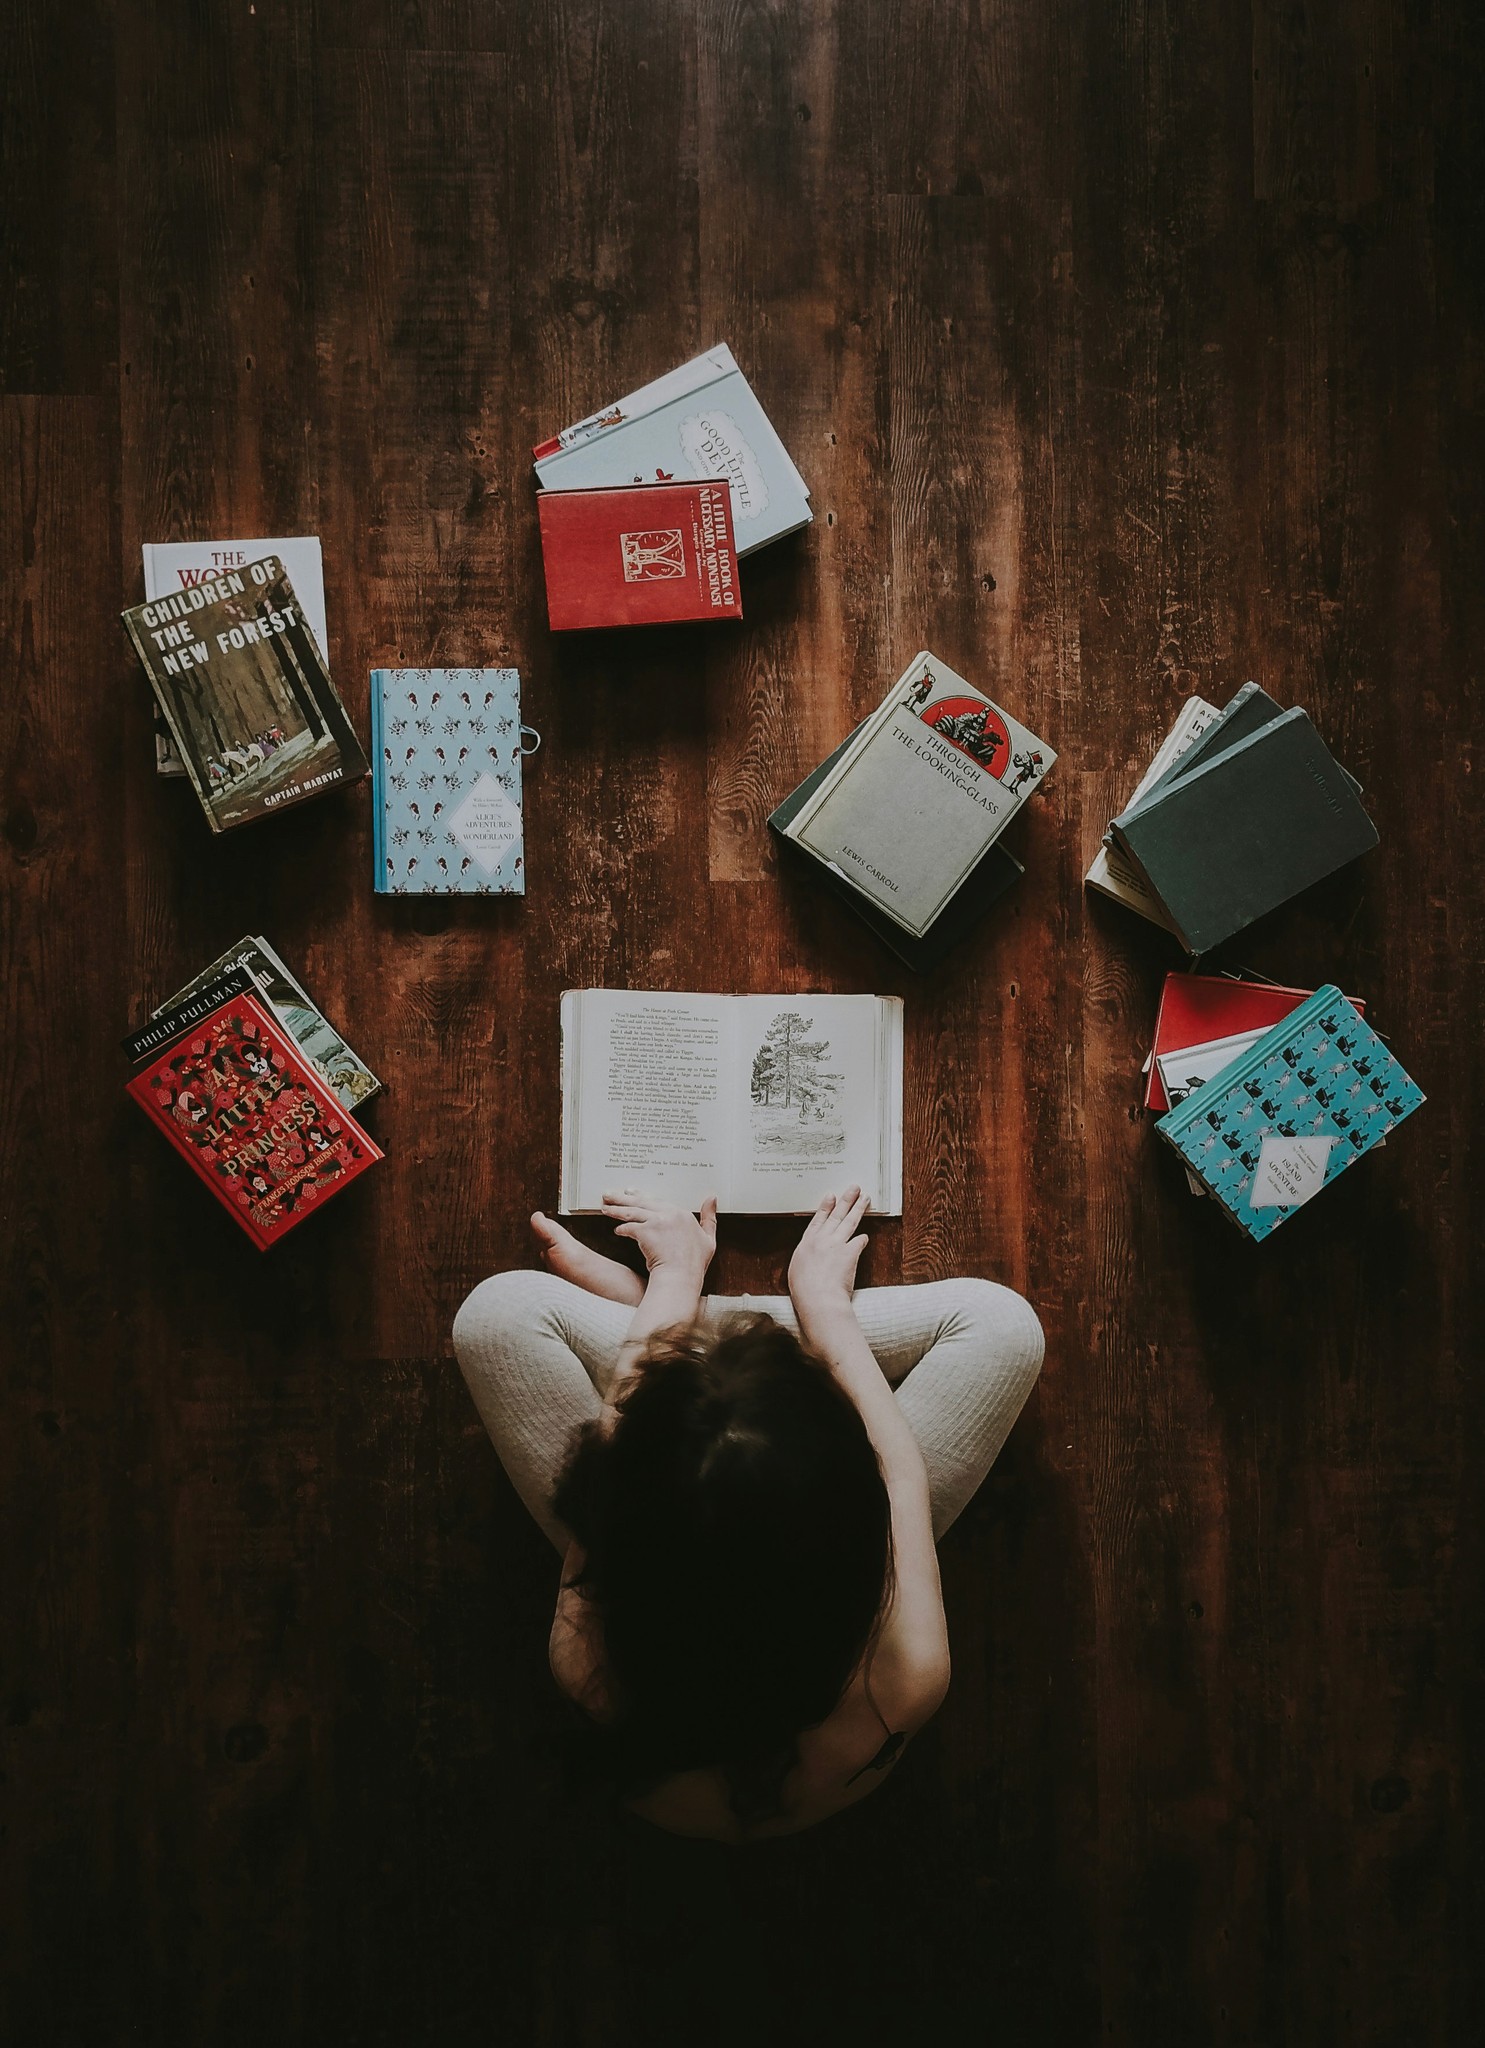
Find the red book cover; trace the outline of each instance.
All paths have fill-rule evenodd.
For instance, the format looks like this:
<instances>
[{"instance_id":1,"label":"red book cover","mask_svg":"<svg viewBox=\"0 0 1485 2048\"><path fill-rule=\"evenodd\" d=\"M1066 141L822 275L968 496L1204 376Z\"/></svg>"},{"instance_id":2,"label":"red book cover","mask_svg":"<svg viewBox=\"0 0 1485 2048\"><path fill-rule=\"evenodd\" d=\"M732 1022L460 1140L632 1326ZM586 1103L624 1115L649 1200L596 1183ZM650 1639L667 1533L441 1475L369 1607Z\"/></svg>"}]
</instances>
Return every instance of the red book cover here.
<instances>
[{"instance_id":1,"label":"red book cover","mask_svg":"<svg viewBox=\"0 0 1485 2048\"><path fill-rule=\"evenodd\" d=\"M234 994L155 1053L127 1085L130 1093L259 1248L265 1250L384 1155L307 1063L276 1018L253 993Z\"/></svg>"},{"instance_id":2,"label":"red book cover","mask_svg":"<svg viewBox=\"0 0 1485 2048\"><path fill-rule=\"evenodd\" d=\"M539 492L538 503L550 622L555 631L640 624L741 618L742 612L732 522L731 486L728 482L679 480L647 485Z\"/></svg>"},{"instance_id":3,"label":"red book cover","mask_svg":"<svg viewBox=\"0 0 1485 2048\"><path fill-rule=\"evenodd\" d=\"M1219 976L1204 976L1173 971L1167 974L1158 1011L1146 1086L1145 1107L1163 1116L1170 1106L1156 1063L1157 1056L1245 1032L1270 1028L1291 1014L1313 992ZM1348 998L1360 1013L1366 1005L1357 998Z\"/></svg>"}]
</instances>

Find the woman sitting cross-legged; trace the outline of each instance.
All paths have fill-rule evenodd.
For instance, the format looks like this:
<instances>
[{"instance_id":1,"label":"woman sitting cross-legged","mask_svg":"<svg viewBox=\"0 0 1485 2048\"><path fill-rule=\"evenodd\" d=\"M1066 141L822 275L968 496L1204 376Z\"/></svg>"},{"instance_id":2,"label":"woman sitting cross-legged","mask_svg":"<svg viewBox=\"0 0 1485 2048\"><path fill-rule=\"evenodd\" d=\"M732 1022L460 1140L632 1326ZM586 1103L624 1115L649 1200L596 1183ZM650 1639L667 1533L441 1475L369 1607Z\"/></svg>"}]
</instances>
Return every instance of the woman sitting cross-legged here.
<instances>
[{"instance_id":1,"label":"woman sitting cross-legged","mask_svg":"<svg viewBox=\"0 0 1485 2048\"><path fill-rule=\"evenodd\" d=\"M589 1249L541 1213L532 1219L550 1271L498 1273L471 1292L454 1322L455 1352L485 1424L518 1493L564 1557L549 1656L558 1685L581 1707L598 1764L635 1812L676 1833L740 1842L804 1829L870 1792L945 1696L949 1658L935 1544L982 1482L1036 1379L1044 1348L1039 1320L1018 1293L971 1279L854 1291L866 1202L855 1187L821 1202L790 1261L788 1298L702 1298L716 1235L715 1201L695 1216L625 1190L605 1200L605 1212L645 1256L647 1279Z\"/></svg>"}]
</instances>

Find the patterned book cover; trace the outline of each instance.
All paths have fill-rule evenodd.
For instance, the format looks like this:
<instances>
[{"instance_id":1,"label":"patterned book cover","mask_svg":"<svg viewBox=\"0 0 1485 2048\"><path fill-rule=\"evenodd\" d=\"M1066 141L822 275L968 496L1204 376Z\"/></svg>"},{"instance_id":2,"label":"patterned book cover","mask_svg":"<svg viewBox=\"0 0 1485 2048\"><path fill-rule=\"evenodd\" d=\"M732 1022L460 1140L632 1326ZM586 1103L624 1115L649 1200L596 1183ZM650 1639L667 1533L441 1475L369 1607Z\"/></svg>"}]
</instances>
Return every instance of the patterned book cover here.
<instances>
[{"instance_id":1,"label":"patterned book cover","mask_svg":"<svg viewBox=\"0 0 1485 2048\"><path fill-rule=\"evenodd\" d=\"M329 1023L271 945L262 936L245 936L152 1013L152 1019L162 1019L235 968L246 971L297 1043L347 1110L354 1110L380 1092L381 1082Z\"/></svg>"},{"instance_id":2,"label":"patterned book cover","mask_svg":"<svg viewBox=\"0 0 1485 2048\"><path fill-rule=\"evenodd\" d=\"M737 551L740 557L810 522L809 490L729 348L723 343L565 429L533 450L538 483L549 491L684 479L726 481L731 485Z\"/></svg>"},{"instance_id":3,"label":"patterned book cover","mask_svg":"<svg viewBox=\"0 0 1485 2048\"><path fill-rule=\"evenodd\" d=\"M539 493L538 506L550 627L555 631L686 621L736 620L743 614L731 522L731 493L725 483L673 481L660 484Z\"/></svg>"},{"instance_id":4,"label":"patterned book cover","mask_svg":"<svg viewBox=\"0 0 1485 2048\"><path fill-rule=\"evenodd\" d=\"M422 669L375 669L371 679L374 773L374 888L380 894L525 894L520 677L515 669Z\"/></svg>"},{"instance_id":5,"label":"patterned book cover","mask_svg":"<svg viewBox=\"0 0 1485 2048\"><path fill-rule=\"evenodd\" d=\"M1326 984L1215 1079L1194 1090L1155 1126L1208 1190L1251 1237L1261 1241L1423 1103L1423 1093L1339 989Z\"/></svg>"},{"instance_id":6,"label":"patterned book cover","mask_svg":"<svg viewBox=\"0 0 1485 2048\"><path fill-rule=\"evenodd\" d=\"M367 761L283 565L272 556L184 587L125 611L122 616L212 830L219 833L366 776Z\"/></svg>"},{"instance_id":7,"label":"patterned book cover","mask_svg":"<svg viewBox=\"0 0 1485 2048\"><path fill-rule=\"evenodd\" d=\"M151 1056L127 1089L260 1250L268 1248L383 1156L373 1141L342 1108L266 1004L252 992L231 996L209 1015Z\"/></svg>"}]
</instances>

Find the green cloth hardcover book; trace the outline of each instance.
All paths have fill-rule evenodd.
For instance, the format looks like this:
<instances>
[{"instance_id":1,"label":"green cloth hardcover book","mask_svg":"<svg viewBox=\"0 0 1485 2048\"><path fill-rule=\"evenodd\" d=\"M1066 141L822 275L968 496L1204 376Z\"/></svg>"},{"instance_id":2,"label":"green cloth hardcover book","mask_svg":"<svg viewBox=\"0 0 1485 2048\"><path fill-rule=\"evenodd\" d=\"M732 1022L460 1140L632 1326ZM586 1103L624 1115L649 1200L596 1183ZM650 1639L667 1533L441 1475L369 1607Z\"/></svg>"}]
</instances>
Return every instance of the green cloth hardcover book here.
<instances>
[{"instance_id":1,"label":"green cloth hardcover book","mask_svg":"<svg viewBox=\"0 0 1485 2048\"><path fill-rule=\"evenodd\" d=\"M1360 804L1354 781L1339 767L1303 710L1295 708L1271 719L1257 731L1178 778L1112 826L1113 842L1142 872L1168 912L1178 936L1195 956L1207 951L1377 844L1378 832Z\"/></svg>"}]
</instances>

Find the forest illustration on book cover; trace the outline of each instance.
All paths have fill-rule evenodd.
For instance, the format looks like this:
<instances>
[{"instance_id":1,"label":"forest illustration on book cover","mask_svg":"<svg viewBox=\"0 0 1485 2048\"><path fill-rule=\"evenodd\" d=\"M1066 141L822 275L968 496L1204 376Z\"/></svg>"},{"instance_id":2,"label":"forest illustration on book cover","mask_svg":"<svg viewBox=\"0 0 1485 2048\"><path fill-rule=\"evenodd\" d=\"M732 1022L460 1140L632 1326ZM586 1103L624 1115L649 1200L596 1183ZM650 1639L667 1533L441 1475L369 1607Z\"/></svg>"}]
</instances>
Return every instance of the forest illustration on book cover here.
<instances>
[{"instance_id":1,"label":"forest illustration on book cover","mask_svg":"<svg viewBox=\"0 0 1485 2048\"><path fill-rule=\"evenodd\" d=\"M273 556L128 610L123 616L213 830L227 830L334 785L364 777L368 764L280 560Z\"/></svg>"}]
</instances>

